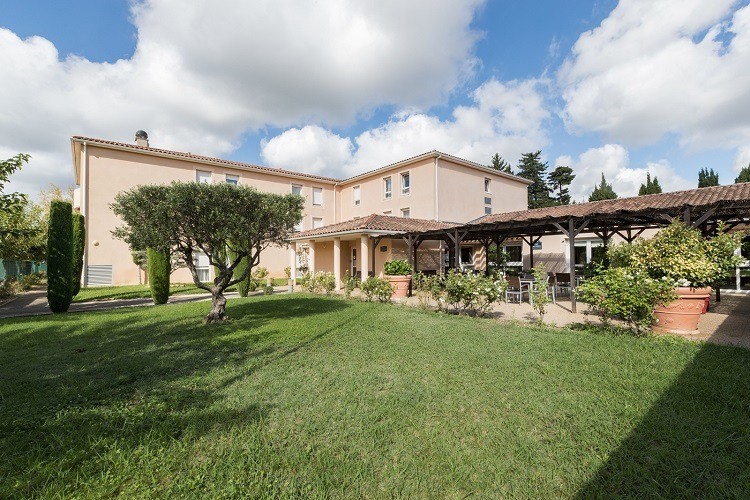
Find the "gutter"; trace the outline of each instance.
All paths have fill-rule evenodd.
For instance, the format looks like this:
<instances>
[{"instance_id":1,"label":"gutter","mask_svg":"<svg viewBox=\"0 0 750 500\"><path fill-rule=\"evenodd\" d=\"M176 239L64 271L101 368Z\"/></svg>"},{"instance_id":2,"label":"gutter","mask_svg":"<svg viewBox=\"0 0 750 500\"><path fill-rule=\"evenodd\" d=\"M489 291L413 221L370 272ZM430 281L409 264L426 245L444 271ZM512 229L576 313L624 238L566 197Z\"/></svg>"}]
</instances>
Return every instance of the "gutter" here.
<instances>
[{"instance_id":1,"label":"gutter","mask_svg":"<svg viewBox=\"0 0 750 500\"><path fill-rule=\"evenodd\" d=\"M350 230L338 232L325 233L314 235L291 237L289 241L318 240L324 238L335 238L343 235L362 234L373 234L385 236L404 234L407 231L394 231L378 230L357 229L353 230Z\"/></svg>"},{"instance_id":2,"label":"gutter","mask_svg":"<svg viewBox=\"0 0 750 500\"><path fill-rule=\"evenodd\" d=\"M87 142L83 140L82 147L82 154L83 158L81 164L81 183L80 196L81 212L84 217L84 227L86 243L84 246L83 261L83 287L88 286L88 245L90 241L90 224L88 210L88 192L89 188L88 183L88 165Z\"/></svg>"}]
</instances>

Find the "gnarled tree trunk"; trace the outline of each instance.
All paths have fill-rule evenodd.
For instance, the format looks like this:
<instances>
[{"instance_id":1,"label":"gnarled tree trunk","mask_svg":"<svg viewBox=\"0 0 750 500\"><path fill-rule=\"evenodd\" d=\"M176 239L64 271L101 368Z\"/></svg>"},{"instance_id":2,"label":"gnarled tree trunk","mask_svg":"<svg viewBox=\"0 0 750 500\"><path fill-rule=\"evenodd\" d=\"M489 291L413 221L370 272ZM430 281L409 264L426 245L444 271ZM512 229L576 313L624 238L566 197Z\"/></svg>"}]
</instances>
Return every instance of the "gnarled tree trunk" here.
<instances>
[{"instance_id":1,"label":"gnarled tree trunk","mask_svg":"<svg viewBox=\"0 0 750 500\"><path fill-rule=\"evenodd\" d=\"M220 323L228 319L225 310L227 300L226 299L223 294L223 290L213 289L212 292L212 305L211 310L206 317L206 323Z\"/></svg>"}]
</instances>

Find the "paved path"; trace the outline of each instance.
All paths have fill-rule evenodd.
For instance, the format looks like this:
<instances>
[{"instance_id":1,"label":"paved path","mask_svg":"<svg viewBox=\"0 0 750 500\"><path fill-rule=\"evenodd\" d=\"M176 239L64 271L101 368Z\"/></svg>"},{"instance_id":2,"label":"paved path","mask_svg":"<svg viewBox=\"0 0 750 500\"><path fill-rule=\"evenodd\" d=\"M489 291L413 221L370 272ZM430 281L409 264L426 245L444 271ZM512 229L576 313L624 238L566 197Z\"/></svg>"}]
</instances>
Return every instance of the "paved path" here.
<instances>
[{"instance_id":1,"label":"paved path","mask_svg":"<svg viewBox=\"0 0 750 500\"><path fill-rule=\"evenodd\" d=\"M32 290L21 295L10 301L0 305L0 318L31 316L51 314L47 304L46 289L42 288ZM73 302L70 307L69 312L79 312L107 310L128 307L150 306L154 304L150 298L129 299L94 300L85 302ZM210 295L206 293L200 294L179 294L170 296L168 303L178 303L210 300ZM236 291L224 294L226 298L240 297ZM286 291L286 287L275 287L275 293ZM249 295L263 294L261 292L256 292Z\"/></svg>"}]
</instances>

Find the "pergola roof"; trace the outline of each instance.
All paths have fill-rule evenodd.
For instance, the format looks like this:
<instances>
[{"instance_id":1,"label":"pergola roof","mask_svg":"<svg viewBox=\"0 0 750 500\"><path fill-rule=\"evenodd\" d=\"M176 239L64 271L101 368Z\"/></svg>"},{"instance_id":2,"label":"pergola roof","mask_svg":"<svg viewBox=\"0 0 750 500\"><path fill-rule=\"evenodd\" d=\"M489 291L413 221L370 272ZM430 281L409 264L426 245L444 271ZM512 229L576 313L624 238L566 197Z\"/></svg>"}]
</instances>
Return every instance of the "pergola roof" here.
<instances>
[{"instance_id":1,"label":"pergola roof","mask_svg":"<svg viewBox=\"0 0 750 500\"><path fill-rule=\"evenodd\" d=\"M398 217L379 214L372 214L367 216L300 232L296 233L291 239L297 240L323 236L333 236L337 234L358 232L365 233L370 232L400 234L410 232L419 232L449 229L458 224L440 222L422 219Z\"/></svg>"}]
</instances>

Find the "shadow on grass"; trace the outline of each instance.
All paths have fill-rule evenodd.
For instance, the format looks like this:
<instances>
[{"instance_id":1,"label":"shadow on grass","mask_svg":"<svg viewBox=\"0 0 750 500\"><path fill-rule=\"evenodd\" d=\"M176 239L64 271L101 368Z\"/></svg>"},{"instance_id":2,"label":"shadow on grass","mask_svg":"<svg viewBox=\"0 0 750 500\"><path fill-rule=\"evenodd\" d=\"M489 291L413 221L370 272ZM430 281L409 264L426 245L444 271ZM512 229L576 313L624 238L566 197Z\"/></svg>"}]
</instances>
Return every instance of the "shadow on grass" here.
<instances>
[{"instance_id":1,"label":"shadow on grass","mask_svg":"<svg viewBox=\"0 0 750 500\"><path fill-rule=\"evenodd\" d=\"M192 308L169 306L86 314L71 314L19 321L0 341L0 497L39 495L53 479L75 482L78 476L94 477L111 467L100 457L114 446L122 453L132 453L146 442L149 449L181 438L192 439L211 432L263 420L270 408L258 401L227 404L222 390L230 384L314 342L341 326L286 335L282 328L259 328L278 321L327 313L350 307L343 301L300 297L290 300L229 301L228 312L235 319L228 324L203 326L202 311Z\"/></svg>"},{"instance_id":2,"label":"shadow on grass","mask_svg":"<svg viewBox=\"0 0 750 500\"><path fill-rule=\"evenodd\" d=\"M708 497L746 497L750 491L750 379L737 377L737 373L746 373L750 362L750 350L705 344L672 385L649 410L645 417L631 432L578 494L578 498L607 498L624 496L642 498Z\"/></svg>"}]
</instances>

